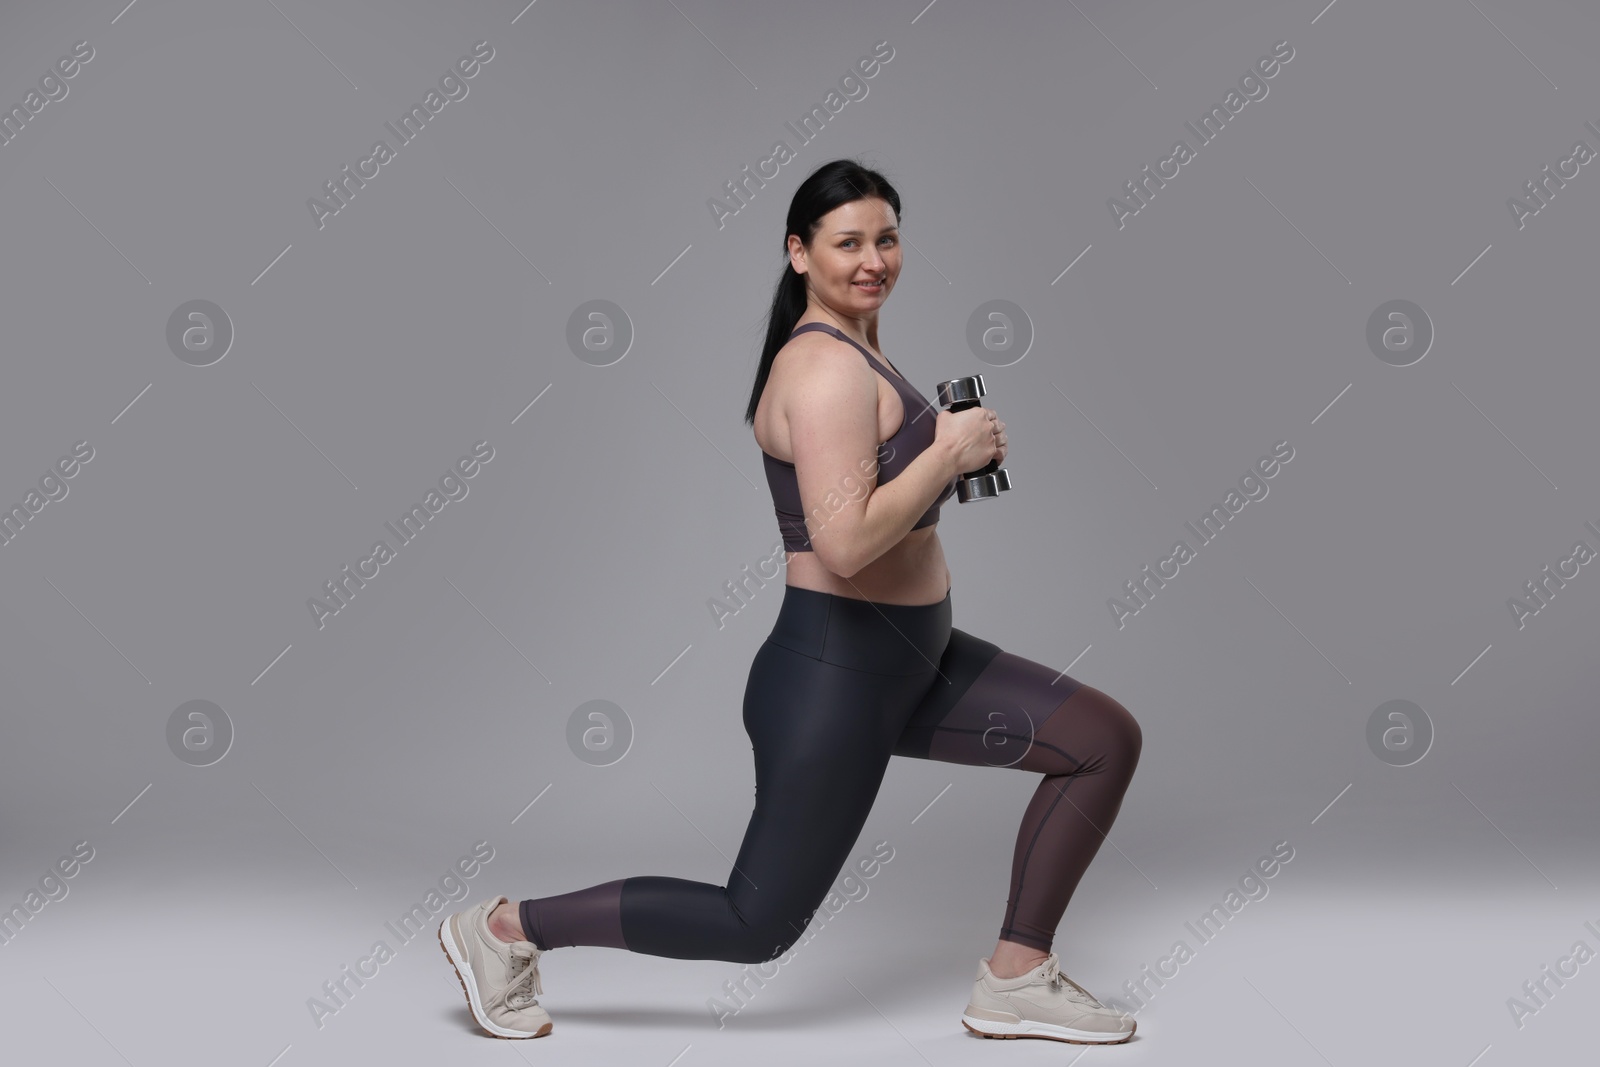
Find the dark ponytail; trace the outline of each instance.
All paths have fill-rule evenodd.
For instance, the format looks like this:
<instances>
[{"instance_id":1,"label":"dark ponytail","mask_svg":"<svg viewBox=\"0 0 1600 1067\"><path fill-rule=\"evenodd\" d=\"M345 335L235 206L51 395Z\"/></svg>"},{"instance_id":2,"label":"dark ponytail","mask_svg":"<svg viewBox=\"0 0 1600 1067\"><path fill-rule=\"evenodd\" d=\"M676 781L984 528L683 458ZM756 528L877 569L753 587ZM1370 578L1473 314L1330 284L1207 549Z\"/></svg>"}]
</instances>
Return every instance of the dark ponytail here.
<instances>
[{"instance_id":1,"label":"dark ponytail","mask_svg":"<svg viewBox=\"0 0 1600 1067\"><path fill-rule=\"evenodd\" d=\"M839 159L821 165L800 184L791 200L784 237L784 265L768 315L767 332L744 422L751 425L777 352L784 346L807 306L805 279L789 264L787 243L789 234L798 235L808 249L824 216L843 204L871 197L882 198L893 207L897 220L901 213L901 201L897 191L882 174L850 159Z\"/></svg>"}]
</instances>

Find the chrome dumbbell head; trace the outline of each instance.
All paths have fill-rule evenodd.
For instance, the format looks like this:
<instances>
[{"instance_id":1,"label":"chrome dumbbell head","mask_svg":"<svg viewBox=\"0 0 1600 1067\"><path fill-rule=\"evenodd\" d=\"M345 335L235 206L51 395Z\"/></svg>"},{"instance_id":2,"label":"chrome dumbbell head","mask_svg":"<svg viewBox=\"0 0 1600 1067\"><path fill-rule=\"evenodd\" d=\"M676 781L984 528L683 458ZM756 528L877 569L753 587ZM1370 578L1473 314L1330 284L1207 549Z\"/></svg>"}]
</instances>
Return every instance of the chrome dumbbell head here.
<instances>
[{"instance_id":1,"label":"chrome dumbbell head","mask_svg":"<svg viewBox=\"0 0 1600 1067\"><path fill-rule=\"evenodd\" d=\"M957 378L939 383L936 388L937 402L942 407L950 407L954 410L962 410L966 407L974 406L987 391L982 374ZM951 407L960 403L960 407Z\"/></svg>"},{"instance_id":2,"label":"chrome dumbbell head","mask_svg":"<svg viewBox=\"0 0 1600 1067\"><path fill-rule=\"evenodd\" d=\"M990 472L957 479L956 486L956 495L959 502L964 503L974 500L990 499L998 496L1000 492L1008 490L1012 488L1009 472L1002 467Z\"/></svg>"}]
</instances>

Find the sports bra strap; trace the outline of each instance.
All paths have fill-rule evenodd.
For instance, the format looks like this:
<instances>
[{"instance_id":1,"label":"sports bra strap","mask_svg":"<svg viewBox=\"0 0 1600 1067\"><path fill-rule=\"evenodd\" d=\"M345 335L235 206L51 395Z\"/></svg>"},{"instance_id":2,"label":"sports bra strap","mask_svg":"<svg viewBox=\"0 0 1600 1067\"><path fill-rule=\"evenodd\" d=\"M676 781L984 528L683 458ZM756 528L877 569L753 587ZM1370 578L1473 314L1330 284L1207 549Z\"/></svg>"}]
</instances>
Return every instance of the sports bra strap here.
<instances>
[{"instance_id":1,"label":"sports bra strap","mask_svg":"<svg viewBox=\"0 0 1600 1067\"><path fill-rule=\"evenodd\" d=\"M905 378L896 371L890 369L867 349L841 330L827 323L813 322L801 325L791 332L791 339L798 333L816 330L825 331L837 338L847 342L857 349L869 362L872 367L892 382L897 381L909 384Z\"/></svg>"}]
</instances>

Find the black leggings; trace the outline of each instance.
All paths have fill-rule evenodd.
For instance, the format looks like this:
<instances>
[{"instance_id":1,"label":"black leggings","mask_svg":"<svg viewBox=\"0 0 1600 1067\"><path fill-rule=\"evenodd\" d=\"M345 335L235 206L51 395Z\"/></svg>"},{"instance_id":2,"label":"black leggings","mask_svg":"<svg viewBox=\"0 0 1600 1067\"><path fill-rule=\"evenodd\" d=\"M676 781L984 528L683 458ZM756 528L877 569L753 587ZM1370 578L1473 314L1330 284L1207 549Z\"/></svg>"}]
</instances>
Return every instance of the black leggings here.
<instances>
[{"instance_id":1,"label":"black leggings","mask_svg":"<svg viewBox=\"0 0 1600 1067\"><path fill-rule=\"evenodd\" d=\"M1124 706L1092 687L951 626L951 597L932 605L898 605L860 600L787 585L775 626L752 662L744 698L743 723L754 749L756 804L726 886L662 876L634 876L555 896L520 901L524 934L540 948L593 944L672 958L764 963L786 952L799 938L856 844L892 754L978 766L1005 766L1044 775L1022 817L1000 938L1050 951L1058 921L1116 816L1142 750L1141 728Z\"/></svg>"}]
</instances>

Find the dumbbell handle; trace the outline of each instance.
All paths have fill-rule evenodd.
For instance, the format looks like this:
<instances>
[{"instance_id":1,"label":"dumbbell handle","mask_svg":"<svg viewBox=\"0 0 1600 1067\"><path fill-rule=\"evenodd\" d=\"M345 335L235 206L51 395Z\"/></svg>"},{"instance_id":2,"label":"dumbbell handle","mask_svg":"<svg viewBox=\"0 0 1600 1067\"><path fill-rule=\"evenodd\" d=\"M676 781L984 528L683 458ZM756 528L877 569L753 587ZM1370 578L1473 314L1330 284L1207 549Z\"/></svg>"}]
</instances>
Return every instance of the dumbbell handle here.
<instances>
[{"instance_id":1,"label":"dumbbell handle","mask_svg":"<svg viewBox=\"0 0 1600 1067\"><path fill-rule=\"evenodd\" d=\"M992 473L1000 468L999 457L994 457L983 467L977 470L965 473L961 477L965 479L973 478ZM979 400L974 398L966 400L957 400L948 405L947 410L953 413L979 406Z\"/></svg>"}]
</instances>

